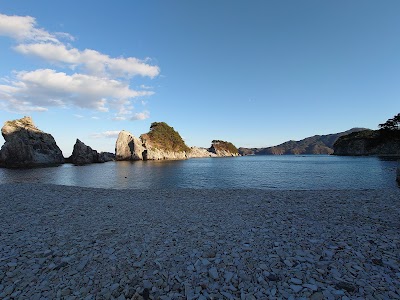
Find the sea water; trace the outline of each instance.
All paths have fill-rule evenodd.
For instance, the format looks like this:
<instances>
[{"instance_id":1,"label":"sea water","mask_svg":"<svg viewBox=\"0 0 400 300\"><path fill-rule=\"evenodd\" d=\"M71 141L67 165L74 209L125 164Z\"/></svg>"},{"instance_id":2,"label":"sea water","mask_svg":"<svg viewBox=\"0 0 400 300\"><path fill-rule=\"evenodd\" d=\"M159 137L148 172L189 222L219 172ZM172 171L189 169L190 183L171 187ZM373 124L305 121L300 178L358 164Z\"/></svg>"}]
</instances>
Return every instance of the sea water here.
<instances>
[{"instance_id":1,"label":"sea water","mask_svg":"<svg viewBox=\"0 0 400 300\"><path fill-rule=\"evenodd\" d=\"M355 189L398 188L395 177L397 163L395 160L375 157L345 157L322 155L311 155L297 156L290 155L286 156L254 156L219 158L203 158L175 161L108 162L103 164L94 164L83 166L77 166L66 164L58 167L26 169L0 169L0 183L31 182L88 187L122 189L169 189L173 188L218 189L244 189L249 188L287 190Z\"/></svg>"}]
</instances>

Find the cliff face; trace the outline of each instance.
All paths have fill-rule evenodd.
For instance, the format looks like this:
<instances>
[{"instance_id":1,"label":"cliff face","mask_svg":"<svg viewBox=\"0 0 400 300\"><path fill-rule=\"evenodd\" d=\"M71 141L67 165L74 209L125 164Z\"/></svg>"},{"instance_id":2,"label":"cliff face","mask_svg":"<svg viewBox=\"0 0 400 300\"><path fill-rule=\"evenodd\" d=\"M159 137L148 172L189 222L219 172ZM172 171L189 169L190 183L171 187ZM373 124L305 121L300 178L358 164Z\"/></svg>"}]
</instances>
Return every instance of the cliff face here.
<instances>
[{"instance_id":1,"label":"cliff face","mask_svg":"<svg viewBox=\"0 0 400 300\"><path fill-rule=\"evenodd\" d=\"M24 117L24 118L12 121L6 121L1 131L5 141L5 142L0 151L0 166L14 168L36 167L41 166L58 165L64 163L64 158L60 149L57 145L52 135L51 135L40 130L34 125L33 120L29 117Z\"/></svg>"},{"instance_id":2,"label":"cliff face","mask_svg":"<svg viewBox=\"0 0 400 300\"><path fill-rule=\"evenodd\" d=\"M400 156L400 131L394 131L390 132L380 131L367 130L354 133L339 138L334 145L334 155L349 156L366 156L371 155L394 156Z\"/></svg>"},{"instance_id":3,"label":"cliff face","mask_svg":"<svg viewBox=\"0 0 400 300\"><path fill-rule=\"evenodd\" d=\"M128 161L143 160L143 153L145 149L142 145L142 143L139 139L135 137L129 132L122 130L119 134L116 143L115 149L116 161Z\"/></svg>"},{"instance_id":4,"label":"cliff face","mask_svg":"<svg viewBox=\"0 0 400 300\"><path fill-rule=\"evenodd\" d=\"M288 141L279 145L271 147L261 148L239 148L239 153L243 155L289 155L312 154L331 154L334 152L333 147L334 144L339 137L355 132L365 130L364 128L353 128L347 131L333 134L325 135L317 135L303 139L299 141Z\"/></svg>"}]
</instances>

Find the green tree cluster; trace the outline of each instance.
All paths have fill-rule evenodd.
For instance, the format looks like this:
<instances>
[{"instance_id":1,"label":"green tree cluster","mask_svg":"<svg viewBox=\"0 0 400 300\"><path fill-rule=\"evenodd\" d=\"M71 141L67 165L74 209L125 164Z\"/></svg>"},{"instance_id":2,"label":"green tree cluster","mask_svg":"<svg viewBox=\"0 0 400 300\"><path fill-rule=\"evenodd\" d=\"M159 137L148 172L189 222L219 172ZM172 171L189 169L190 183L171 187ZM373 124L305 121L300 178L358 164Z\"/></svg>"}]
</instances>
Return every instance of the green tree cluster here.
<instances>
[{"instance_id":1,"label":"green tree cluster","mask_svg":"<svg viewBox=\"0 0 400 300\"><path fill-rule=\"evenodd\" d=\"M380 130L387 131L391 131L400 130L400 113L399 113L392 118L387 120L386 122L378 125Z\"/></svg>"},{"instance_id":2,"label":"green tree cluster","mask_svg":"<svg viewBox=\"0 0 400 300\"><path fill-rule=\"evenodd\" d=\"M153 122L150 127L150 131L145 135L142 135L142 139L146 139L146 135L150 139L152 145L158 148L171 151L185 151L187 152L191 150L185 143L178 132L174 130L174 128L168 125L164 122Z\"/></svg>"}]
</instances>

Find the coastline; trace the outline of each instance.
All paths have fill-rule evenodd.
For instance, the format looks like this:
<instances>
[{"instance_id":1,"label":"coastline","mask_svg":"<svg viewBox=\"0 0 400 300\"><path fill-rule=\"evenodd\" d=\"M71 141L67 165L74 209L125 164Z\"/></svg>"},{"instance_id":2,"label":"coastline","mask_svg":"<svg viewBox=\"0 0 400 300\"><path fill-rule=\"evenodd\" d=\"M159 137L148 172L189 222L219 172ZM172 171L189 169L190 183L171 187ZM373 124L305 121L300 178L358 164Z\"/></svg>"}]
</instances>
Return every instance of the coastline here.
<instances>
[{"instance_id":1,"label":"coastline","mask_svg":"<svg viewBox=\"0 0 400 300\"><path fill-rule=\"evenodd\" d=\"M359 298L400 298L399 235L400 193L398 189L381 190L305 191L226 190L113 190L39 184L2 184L0 200L0 299L22 298L40 299L40 297L74 299L142 299L148 289L151 299L271 299L301 297L316 299Z\"/></svg>"}]
</instances>

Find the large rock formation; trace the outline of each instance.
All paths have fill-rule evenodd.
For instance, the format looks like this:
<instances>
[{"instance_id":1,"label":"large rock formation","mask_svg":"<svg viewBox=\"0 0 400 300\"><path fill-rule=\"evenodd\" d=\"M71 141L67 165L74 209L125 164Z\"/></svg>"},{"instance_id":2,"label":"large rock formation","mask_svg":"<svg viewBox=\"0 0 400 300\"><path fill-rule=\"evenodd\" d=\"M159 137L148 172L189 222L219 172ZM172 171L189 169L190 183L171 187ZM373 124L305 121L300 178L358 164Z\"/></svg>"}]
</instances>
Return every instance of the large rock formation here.
<instances>
[{"instance_id":1,"label":"large rock formation","mask_svg":"<svg viewBox=\"0 0 400 300\"><path fill-rule=\"evenodd\" d=\"M86 145L78 139L77 139L75 144L74 147L72 155L68 158L68 162L72 163L76 165L82 165L94 163L103 163L105 162L114 160L115 155L111 153L105 152L98 153L97 151Z\"/></svg>"},{"instance_id":2,"label":"large rock formation","mask_svg":"<svg viewBox=\"0 0 400 300\"><path fill-rule=\"evenodd\" d=\"M209 148L209 152L214 153L219 157L235 156L239 156L239 154L238 150L232 143L224 141L218 140L213 140L212 143L211 147Z\"/></svg>"},{"instance_id":3,"label":"large rock formation","mask_svg":"<svg viewBox=\"0 0 400 300\"><path fill-rule=\"evenodd\" d=\"M396 131L368 130L364 130L364 131L352 133L348 135L339 138L334 145L334 155L349 156L366 156L370 155L385 156L400 156L400 130Z\"/></svg>"},{"instance_id":4,"label":"large rock formation","mask_svg":"<svg viewBox=\"0 0 400 300\"><path fill-rule=\"evenodd\" d=\"M0 166L12 168L20 168L44 166L57 165L64 163L64 158L60 149L51 135L40 130L36 127L30 117L24 117L24 118L12 121L6 121L1 131L5 141L5 142L0 151Z\"/></svg>"},{"instance_id":5,"label":"large rock formation","mask_svg":"<svg viewBox=\"0 0 400 300\"><path fill-rule=\"evenodd\" d=\"M188 153L190 152L190 148L186 145L181 137L178 132L164 122L155 122L151 124L149 132L140 136L140 138L145 148L143 155L143 160L179 160L188 158Z\"/></svg>"},{"instance_id":6,"label":"large rock formation","mask_svg":"<svg viewBox=\"0 0 400 300\"><path fill-rule=\"evenodd\" d=\"M239 153L242 155L289 155L312 154L331 154L334 152L333 147L334 144L339 137L355 132L365 130L364 128L353 128L349 130L344 132L325 135L317 135L303 139L299 141L288 141L276 146L263 148L239 148Z\"/></svg>"},{"instance_id":7,"label":"large rock formation","mask_svg":"<svg viewBox=\"0 0 400 300\"><path fill-rule=\"evenodd\" d=\"M126 161L143 160L143 153L145 149L142 145L142 143L139 139L135 137L129 132L124 130L119 133L116 143L115 150L115 156L117 161Z\"/></svg>"},{"instance_id":8,"label":"large rock formation","mask_svg":"<svg viewBox=\"0 0 400 300\"><path fill-rule=\"evenodd\" d=\"M126 160L130 161L135 160L179 160L191 158L227 156L237 156L238 152L235 146L230 143L221 141L214 141L210 149L195 147L190 148L187 146L178 132L164 122L155 122L151 124L149 132L140 136L140 140L136 138L130 133L126 131L121 131L116 142L116 160Z\"/></svg>"},{"instance_id":9,"label":"large rock formation","mask_svg":"<svg viewBox=\"0 0 400 300\"><path fill-rule=\"evenodd\" d=\"M140 140L134 137L131 133L124 131L120 132L116 142L116 160L179 160L191 158L227 156L238 156L238 150L233 144L222 141L213 141L211 148L207 149L206 148L194 147L189 148L185 143L178 132L164 122L155 122L151 124L149 132L140 136Z\"/></svg>"}]
</instances>

